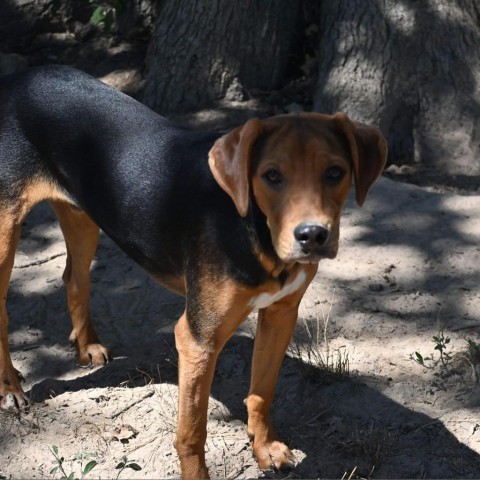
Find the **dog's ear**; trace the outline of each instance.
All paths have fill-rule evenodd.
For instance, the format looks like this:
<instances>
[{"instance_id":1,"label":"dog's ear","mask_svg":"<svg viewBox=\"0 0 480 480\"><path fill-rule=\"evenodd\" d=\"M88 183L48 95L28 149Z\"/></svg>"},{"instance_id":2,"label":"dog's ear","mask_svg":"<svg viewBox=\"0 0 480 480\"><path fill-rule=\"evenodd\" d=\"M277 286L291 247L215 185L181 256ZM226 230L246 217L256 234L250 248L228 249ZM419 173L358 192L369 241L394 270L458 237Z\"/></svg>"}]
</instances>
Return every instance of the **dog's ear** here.
<instances>
[{"instance_id":1,"label":"dog's ear","mask_svg":"<svg viewBox=\"0 0 480 480\"><path fill-rule=\"evenodd\" d=\"M337 113L333 118L348 139L353 165L357 205L362 206L370 188L378 177L382 172L386 162L387 156L387 144L385 139L379 129L356 122L352 122L345 113Z\"/></svg>"},{"instance_id":2,"label":"dog's ear","mask_svg":"<svg viewBox=\"0 0 480 480\"><path fill-rule=\"evenodd\" d=\"M249 179L251 154L256 140L263 131L263 126L258 118L253 118L240 127L221 137L215 142L209 153L209 166L214 177L217 182L222 188L232 199L240 215L244 217L247 215L249 204Z\"/></svg>"}]
</instances>

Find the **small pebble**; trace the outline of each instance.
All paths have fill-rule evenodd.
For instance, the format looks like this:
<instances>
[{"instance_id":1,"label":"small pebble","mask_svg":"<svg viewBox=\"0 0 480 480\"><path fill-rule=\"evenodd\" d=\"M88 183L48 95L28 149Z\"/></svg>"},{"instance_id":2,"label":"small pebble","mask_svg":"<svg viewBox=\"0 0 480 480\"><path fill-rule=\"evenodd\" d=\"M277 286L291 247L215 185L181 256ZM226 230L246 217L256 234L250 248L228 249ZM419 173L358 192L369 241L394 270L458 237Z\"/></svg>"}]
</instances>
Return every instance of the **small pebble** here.
<instances>
[{"instance_id":1,"label":"small pebble","mask_svg":"<svg viewBox=\"0 0 480 480\"><path fill-rule=\"evenodd\" d=\"M370 289L368 290L375 292L379 292L384 290L384 288L383 284L379 283L373 283L375 284L370 284L368 288Z\"/></svg>"}]
</instances>

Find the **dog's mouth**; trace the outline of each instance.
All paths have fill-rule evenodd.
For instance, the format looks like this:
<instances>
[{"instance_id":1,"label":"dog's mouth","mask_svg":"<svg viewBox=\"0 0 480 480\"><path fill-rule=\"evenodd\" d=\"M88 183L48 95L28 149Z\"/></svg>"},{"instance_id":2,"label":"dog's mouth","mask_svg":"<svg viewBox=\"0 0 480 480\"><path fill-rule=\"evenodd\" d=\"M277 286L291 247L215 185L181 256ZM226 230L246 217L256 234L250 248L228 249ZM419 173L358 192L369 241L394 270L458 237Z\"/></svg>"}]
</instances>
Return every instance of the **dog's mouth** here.
<instances>
[{"instance_id":1,"label":"dog's mouth","mask_svg":"<svg viewBox=\"0 0 480 480\"><path fill-rule=\"evenodd\" d=\"M300 263L317 263L323 259L332 259L336 257L337 253L337 249L330 249L326 248L321 251L307 254L303 257L300 257L297 261Z\"/></svg>"},{"instance_id":2,"label":"dog's mouth","mask_svg":"<svg viewBox=\"0 0 480 480\"><path fill-rule=\"evenodd\" d=\"M338 250L338 244L333 245L327 245L315 248L308 251L305 251L300 248L296 248L294 251L287 255L281 256L282 261L286 263L290 263L313 264L318 262L323 259L332 259L336 257Z\"/></svg>"}]
</instances>

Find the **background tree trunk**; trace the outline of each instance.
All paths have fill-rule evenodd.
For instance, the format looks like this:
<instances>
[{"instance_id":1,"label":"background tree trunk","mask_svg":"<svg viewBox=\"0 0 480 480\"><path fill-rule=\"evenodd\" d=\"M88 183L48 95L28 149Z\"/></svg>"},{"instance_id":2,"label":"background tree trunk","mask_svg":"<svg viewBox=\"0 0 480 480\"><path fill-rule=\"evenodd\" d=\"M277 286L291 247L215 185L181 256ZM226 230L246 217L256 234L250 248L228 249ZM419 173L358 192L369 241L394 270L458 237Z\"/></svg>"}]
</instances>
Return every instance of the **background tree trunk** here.
<instances>
[{"instance_id":1,"label":"background tree trunk","mask_svg":"<svg viewBox=\"0 0 480 480\"><path fill-rule=\"evenodd\" d=\"M133 38L151 35L157 14L157 10L160 2L157 0L125 0L124 5L117 17L117 32L129 38Z\"/></svg>"},{"instance_id":2,"label":"background tree trunk","mask_svg":"<svg viewBox=\"0 0 480 480\"><path fill-rule=\"evenodd\" d=\"M480 175L480 92L479 88L480 68L480 8L476 0L455 0L407 1L387 0L379 1L345 0L341 2L322 1L318 77L315 98L315 110L325 112L344 111L360 121L377 123L388 137L391 162L419 162L438 166L447 172L476 176Z\"/></svg>"},{"instance_id":3,"label":"background tree trunk","mask_svg":"<svg viewBox=\"0 0 480 480\"><path fill-rule=\"evenodd\" d=\"M294 40L300 2L296 0L244 0L240 1L218 0L164 0L160 6L146 61L147 69L144 102L158 112L165 113L184 111L204 106L224 97L229 92L233 99L242 95L242 89L248 90L252 88L267 90L277 87L283 78Z\"/></svg>"}]
</instances>

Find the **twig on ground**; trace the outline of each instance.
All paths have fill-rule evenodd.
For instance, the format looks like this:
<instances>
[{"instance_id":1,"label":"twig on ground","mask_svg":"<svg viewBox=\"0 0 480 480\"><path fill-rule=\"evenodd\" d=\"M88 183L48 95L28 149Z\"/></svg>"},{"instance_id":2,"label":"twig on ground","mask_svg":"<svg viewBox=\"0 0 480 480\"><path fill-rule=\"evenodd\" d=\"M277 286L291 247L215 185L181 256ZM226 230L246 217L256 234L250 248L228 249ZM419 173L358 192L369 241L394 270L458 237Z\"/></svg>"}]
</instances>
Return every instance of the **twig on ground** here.
<instances>
[{"instance_id":1,"label":"twig on ground","mask_svg":"<svg viewBox=\"0 0 480 480\"><path fill-rule=\"evenodd\" d=\"M141 397L141 398L134 401L119 411L109 416L110 419L114 419L121 415L134 406L141 402L147 398L152 397L155 393L154 389L153 391L148 392Z\"/></svg>"},{"instance_id":2,"label":"twig on ground","mask_svg":"<svg viewBox=\"0 0 480 480\"><path fill-rule=\"evenodd\" d=\"M66 254L66 252L62 252L60 253L54 254L50 256L25 264L13 266L15 267L12 268L17 269L22 269L27 268L33 266L37 266L48 262L59 257L67 255Z\"/></svg>"}]
</instances>

